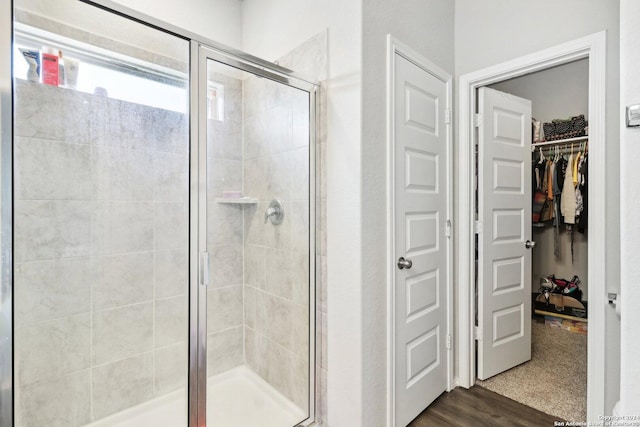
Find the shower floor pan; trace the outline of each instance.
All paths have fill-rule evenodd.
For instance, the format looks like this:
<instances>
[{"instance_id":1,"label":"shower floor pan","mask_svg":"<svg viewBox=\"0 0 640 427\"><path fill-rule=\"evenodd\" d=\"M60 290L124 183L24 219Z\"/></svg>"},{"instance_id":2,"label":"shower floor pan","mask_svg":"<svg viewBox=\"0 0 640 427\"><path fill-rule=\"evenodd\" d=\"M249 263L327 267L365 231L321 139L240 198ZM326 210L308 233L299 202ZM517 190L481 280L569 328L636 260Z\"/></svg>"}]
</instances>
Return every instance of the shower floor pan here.
<instances>
[{"instance_id":1,"label":"shower floor pan","mask_svg":"<svg viewBox=\"0 0 640 427\"><path fill-rule=\"evenodd\" d=\"M207 427L293 427L305 419L305 412L281 394L274 388L250 369L245 366L240 366L208 379L207 392ZM187 427L186 412L186 399L183 391L178 391L133 407L90 424L86 427L138 427L142 426L165 427Z\"/></svg>"}]
</instances>

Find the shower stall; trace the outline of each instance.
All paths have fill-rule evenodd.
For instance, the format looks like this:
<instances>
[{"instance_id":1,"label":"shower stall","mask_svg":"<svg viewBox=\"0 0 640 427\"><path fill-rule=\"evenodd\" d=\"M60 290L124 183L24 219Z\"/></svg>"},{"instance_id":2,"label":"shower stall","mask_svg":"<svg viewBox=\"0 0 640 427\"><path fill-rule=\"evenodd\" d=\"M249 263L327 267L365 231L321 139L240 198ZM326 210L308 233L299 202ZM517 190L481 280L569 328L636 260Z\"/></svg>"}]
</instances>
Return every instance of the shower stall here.
<instances>
[{"instance_id":1,"label":"shower stall","mask_svg":"<svg viewBox=\"0 0 640 427\"><path fill-rule=\"evenodd\" d=\"M73 0L45 2L13 0L12 120L2 108L3 131L12 126L12 137L2 139L2 306L0 356L10 363L0 368L0 424L19 427L126 426L289 427L312 424L315 416L315 250L316 186L315 135L317 86L285 68L219 45L138 14L131 19L125 13Z\"/></svg>"}]
</instances>

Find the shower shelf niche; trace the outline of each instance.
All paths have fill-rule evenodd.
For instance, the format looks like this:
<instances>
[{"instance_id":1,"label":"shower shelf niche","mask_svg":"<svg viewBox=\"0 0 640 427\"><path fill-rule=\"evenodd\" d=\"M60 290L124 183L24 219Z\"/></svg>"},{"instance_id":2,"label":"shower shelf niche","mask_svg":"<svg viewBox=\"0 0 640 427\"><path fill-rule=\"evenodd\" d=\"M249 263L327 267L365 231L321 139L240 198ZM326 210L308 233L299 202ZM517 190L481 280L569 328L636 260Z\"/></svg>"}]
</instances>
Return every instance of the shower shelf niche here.
<instances>
[{"instance_id":1,"label":"shower shelf niche","mask_svg":"<svg viewBox=\"0 0 640 427\"><path fill-rule=\"evenodd\" d=\"M259 203L257 198L249 197L243 197L241 198L217 198L215 199L216 203L225 204L255 204Z\"/></svg>"}]
</instances>

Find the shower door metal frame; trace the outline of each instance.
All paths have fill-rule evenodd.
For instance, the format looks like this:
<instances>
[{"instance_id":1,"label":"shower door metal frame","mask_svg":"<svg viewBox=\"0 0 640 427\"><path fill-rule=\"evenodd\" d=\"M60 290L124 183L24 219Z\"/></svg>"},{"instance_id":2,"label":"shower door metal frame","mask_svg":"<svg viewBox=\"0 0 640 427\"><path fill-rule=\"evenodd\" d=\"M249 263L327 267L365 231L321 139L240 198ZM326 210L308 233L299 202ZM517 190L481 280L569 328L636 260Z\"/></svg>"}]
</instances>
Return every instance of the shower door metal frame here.
<instances>
[{"instance_id":1,"label":"shower door metal frame","mask_svg":"<svg viewBox=\"0 0 640 427\"><path fill-rule=\"evenodd\" d=\"M211 59L310 93L309 94L309 327L309 417L300 426L313 425L315 418L315 407L316 279L316 200L318 193L316 178L316 117L319 85L286 68L221 44L109 0L78 0L183 39L190 41L190 161L189 290L189 359L188 413L189 427L206 427L206 287L200 284L201 260L199 254L206 251L206 139L202 139L201 123L206 123L206 109L201 108L200 99L205 92L200 90L202 75L200 51L205 49ZM12 195L13 93L12 53L13 39L13 0L0 2L0 61L11 66L0 67L0 237L1 262L0 267L0 377L0 426L14 426L13 358L13 265L12 261L13 201Z\"/></svg>"},{"instance_id":2,"label":"shower door metal frame","mask_svg":"<svg viewBox=\"0 0 640 427\"><path fill-rule=\"evenodd\" d=\"M4 64L0 68L0 426L13 426L14 413L13 408L13 304L12 296L13 284L12 253L13 242L12 238L13 226L12 179L13 109L12 55L13 35L13 0L0 2L0 63Z\"/></svg>"},{"instance_id":3,"label":"shower door metal frame","mask_svg":"<svg viewBox=\"0 0 640 427\"><path fill-rule=\"evenodd\" d=\"M203 259L200 255L206 253L207 249L207 121L206 95L208 84L208 61L211 60L224 65L301 90L309 94L309 252L309 344L308 367L309 371L308 396L308 418L301 422L296 426L311 426L315 420L315 382L316 302L316 199L318 192L316 184L316 132L317 106L319 86L289 74L283 74L276 67L266 66L262 60L258 63L250 58L242 57L192 40L192 69L197 69L197 73L192 72L192 107L197 102L197 113L192 115L192 136L196 127L198 134L197 140L199 145L197 152L199 153L197 177L192 171L192 182L198 182L198 219L198 258L192 252L192 258ZM197 426L206 426L206 389L207 385L206 366L207 347L206 343L207 309L206 286L198 285L200 294L198 309L198 333L199 339L197 344L198 376L197 402L192 409L197 411ZM207 267L200 265L198 271L203 272ZM203 283L201 277L197 283ZM193 86L198 86L197 92ZM196 48L199 54L195 55Z\"/></svg>"}]
</instances>

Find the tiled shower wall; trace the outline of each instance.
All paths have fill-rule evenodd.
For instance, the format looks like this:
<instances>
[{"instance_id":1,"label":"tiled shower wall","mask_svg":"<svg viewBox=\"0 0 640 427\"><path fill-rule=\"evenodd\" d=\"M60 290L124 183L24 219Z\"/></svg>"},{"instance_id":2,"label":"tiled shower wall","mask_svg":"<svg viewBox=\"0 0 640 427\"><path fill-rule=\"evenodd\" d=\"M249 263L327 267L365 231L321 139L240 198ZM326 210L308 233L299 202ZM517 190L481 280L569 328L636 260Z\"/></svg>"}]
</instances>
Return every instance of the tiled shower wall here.
<instances>
[{"instance_id":1,"label":"tiled shower wall","mask_svg":"<svg viewBox=\"0 0 640 427\"><path fill-rule=\"evenodd\" d=\"M302 408L307 408L306 394L308 373L306 362L309 346L308 331L308 276L309 202L307 189L309 184L308 141L309 136L308 99L306 93L261 79L251 78L244 81L244 194L259 198L258 205L245 211L245 348L247 363L265 379ZM324 131L324 100L322 90L319 94L318 135L316 142L317 169L316 230L316 282L317 300L316 325L316 366L317 420L321 422L326 419L326 199L324 156L326 138ZM326 78L327 62L327 33L321 32L279 60L280 65L293 69L307 77L321 81ZM271 198L281 198L285 208L285 220L280 226L264 225L263 214Z\"/></svg>"},{"instance_id":2,"label":"tiled shower wall","mask_svg":"<svg viewBox=\"0 0 640 427\"><path fill-rule=\"evenodd\" d=\"M326 164L327 129L326 120L326 91L324 85L328 75L328 31L323 31L311 38L288 54L279 59L279 64L295 71L308 78L313 79L320 83L320 90L317 95L316 150L316 245L315 249L316 265L316 385L316 421L321 425L325 425L327 418L327 336L327 258L326 205L327 201L326 180L327 169Z\"/></svg>"},{"instance_id":3,"label":"tiled shower wall","mask_svg":"<svg viewBox=\"0 0 640 427\"><path fill-rule=\"evenodd\" d=\"M207 172L208 185L207 240L211 263L212 282L208 290L207 315L207 370L209 376L217 374L244 363L243 320L244 305L243 294L243 205L219 204L214 200L223 196L223 191L232 190L242 190L242 172L243 168L242 145L242 79L221 74L209 72L209 79L224 87L224 115L218 119L209 119L207 123L208 128L207 155L208 159Z\"/></svg>"},{"instance_id":4,"label":"tiled shower wall","mask_svg":"<svg viewBox=\"0 0 640 427\"><path fill-rule=\"evenodd\" d=\"M19 80L16 84L15 168L15 346L17 414L18 426L63 426L82 425L186 385L187 348L188 224L188 124L182 114Z\"/></svg>"},{"instance_id":5,"label":"tiled shower wall","mask_svg":"<svg viewBox=\"0 0 640 427\"><path fill-rule=\"evenodd\" d=\"M82 425L186 385L188 256L188 124L182 114L18 80L16 88L16 230L16 387L19 426ZM208 365L210 376L246 362L297 405L306 408L308 336L306 251L308 239L308 135L307 98L304 93L261 79L238 80L218 73L211 78L225 86L225 120L209 120L208 161L208 239L213 281L208 293ZM317 288L317 417L326 420L326 220L324 103L321 91L317 146L318 172L316 272ZM321 33L282 59L280 63L318 80L326 78L326 33ZM260 198L258 206L221 205L214 201L225 190L243 189L245 195ZM264 211L273 197L282 198L286 212L283 225L264 224Z\"/></svg>"},{"instance_id":6,"label":"tiled shower wall","mask_svg":"<svg viewBox=\"0 0 640 427\"><path fill-rule=\"evenodd\" d=\"M252 368L283 394L303 409L307 407L309 336L308 304L309 300L309 141L308 94L261 78L251 77L244 81L244 173L245 194L257 198L259 203L245 209L245 348L247 361ZM282 201L285 212L284 221L279 225L264 222L264 213L271 200L276 198Z\"/></svg>"}]
</instances>

